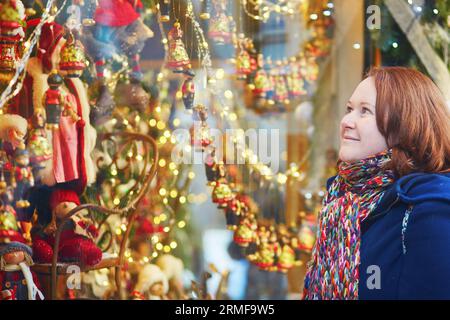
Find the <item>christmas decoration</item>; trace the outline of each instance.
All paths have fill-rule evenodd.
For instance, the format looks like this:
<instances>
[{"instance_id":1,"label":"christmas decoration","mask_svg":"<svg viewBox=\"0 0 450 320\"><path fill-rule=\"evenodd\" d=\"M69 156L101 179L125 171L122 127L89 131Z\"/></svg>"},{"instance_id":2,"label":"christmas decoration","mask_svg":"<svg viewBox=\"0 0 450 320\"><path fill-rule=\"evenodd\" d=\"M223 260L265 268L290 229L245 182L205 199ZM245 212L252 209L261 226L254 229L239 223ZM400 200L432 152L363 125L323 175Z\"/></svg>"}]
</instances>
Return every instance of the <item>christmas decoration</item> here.
<instances>
[{"instance_id":1,"label":"christmas decoration","mask_svg":"<svg viewBox=\"0 0 450 320\"><path fill-rule=\"evenodd\" d=\"M190 60L182 40L183 32L180 27L180 22L175 22L171 30L169 31L168 36L169 46L168 59L166 64L168 68L172 69L176 73L184 73L192 77L194 74L191 68Z\"/></svg>"},{"instance_id":2,"label":"christmas decoration","mask_svg":"<svg viewBox=\"0 0 450 320\"><path fill-rule=\"evenodd\" d=\"M25 35L25 12L23 4L20 0L9 0L0 2L0 87L3 87L9 84L15 74L19 59L20 59L22 50L21 43Z\"/></svg>"},{"instance_id":3,"label":"christmas decoration","mask_svg":"<svg viewBox=\"0 0 450 320\"><path fill-rule=\"evenodd\" d=\"M222 45L231 43L232 37L232 27L230 19L226 13L226 8L224 0L213 0L213 5L215 13L211 19L210 19L208 36L218 45Z\"/></svg>"},{"instance_id":4,"label":"christmas decoration","mask_svg":"<svg viewBox=\"0 0 450 320\"><path fill-rule=\"evenodd\" d=\"M186 109L186 110L190 110L193 108L195 93L195 88L194 84L193 79L192 77L187 77L184 81L182 87L182 97L184 105Z\"/></svg>"},{"instance_id":5,"label":"christmas decoration","mask_svg":"<svg viewBox=\"0 0 450 320\"><path fill-rule=\"evenodd\" d=\"M77 262L85 265L92 266L100 262L102 256L102 252L95 244L92 239L94 239L98 236L98 232L96 228L86 220L75 217L66 222L70 227L62 232L59 247L59 261ZM33 244L34 258L37 262L50 263L53 255L53 244L55 240L55 233L59 223L69 212L80 204L78 196L74 191L61 189L56 189L51 192L48 206L51 213L51 220L47 225L41 226L41 230L35 232L33 236ZM39 212L40 216L46 214L46 212ZM45 210L45 207L41 207L40 210Z\"/></svg>"},{"instance_id":6,"label":"christmas decoration","mask_svg":"<svg viewBox=\"0 0 450 320\"><path fill-rule=\"evenodd\" d=\"M146 264L139 273L138 280L135 289L132 293L132 296L137 300L161 300L166 299L169 289L169 284L166 275L161 270L158 266L151 264Z\"/></svg>"},{"instance_id":7,"label":"christmas decoration","mask_svg":"<svg viewBox=\"0 0 450 320\"><path fill-rule=\"evenodd\" d=\"M55 130L59 128L60 120L65 99L59 89L63 82L63 78L58 74L56 70L53 70L49 76L47 81L49 86L49 88L45 93L43 100L47 117L46 123L46 128Z\"/></svg>"},{"instance_id":8,"label":"christmas decoration","mask_svg":"<svg viewBox=\"0 0 450 320\"><path fill-rule=\"evenodd\" d=\"M0 300L43 300L44 296L40 290L40 285L35 273L30 270L30 266L33 264L32 255L32 251L30 247L20 242L13 241L5 244L0 244Z\"/></svg>"},{"instance_id":9,"label":"christmas decoration","mask_svg":"<svg viewBox=\"0 0 450 320\"><path fill-rule=\"evenodd\" d=\"M76 41L72 33L70 33L64 46L62 47L60 55L61 55L59 67L63 76L66 76L72 78L80 77L83 71L86 66L84 52L80 42Z\"/></svg>"}]
</instances>

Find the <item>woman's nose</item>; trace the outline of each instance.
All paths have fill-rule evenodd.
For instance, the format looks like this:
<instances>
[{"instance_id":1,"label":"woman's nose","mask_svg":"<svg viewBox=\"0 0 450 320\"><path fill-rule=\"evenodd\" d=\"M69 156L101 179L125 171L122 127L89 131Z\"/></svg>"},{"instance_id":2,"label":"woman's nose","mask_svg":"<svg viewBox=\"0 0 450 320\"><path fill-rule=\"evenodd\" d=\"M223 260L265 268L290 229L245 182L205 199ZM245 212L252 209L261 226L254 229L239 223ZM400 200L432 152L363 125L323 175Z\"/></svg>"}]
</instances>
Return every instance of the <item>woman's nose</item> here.
<instances>
[{"instance_id":1,"label":"woman's nose","mask_svg":"<svg viewBox=\"0 0 450 320\"><path fill-rule=\"evenodd\" d=\"M352 114L354 113L348 113L350 114L346 114L341 121L341 127L344 128L349 128L354 129L355 127L355 122L353 118L354 118Z\"/></svg>"}]
</instances>

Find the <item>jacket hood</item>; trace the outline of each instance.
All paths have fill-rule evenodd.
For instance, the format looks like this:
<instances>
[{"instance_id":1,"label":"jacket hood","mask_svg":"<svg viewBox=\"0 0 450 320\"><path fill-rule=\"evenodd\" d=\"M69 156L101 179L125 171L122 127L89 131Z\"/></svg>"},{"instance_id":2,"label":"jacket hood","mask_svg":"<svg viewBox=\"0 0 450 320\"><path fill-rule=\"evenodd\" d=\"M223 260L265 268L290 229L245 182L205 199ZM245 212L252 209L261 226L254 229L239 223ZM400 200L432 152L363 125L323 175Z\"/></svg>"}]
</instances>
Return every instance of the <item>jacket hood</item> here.
<instances>
[{"instance_id":1,"label":"jacket hood","mask_svg":"<svg viewBox=\"0 0 450 320\"><path fill-rule=\"evenodd\" d=\"M415 205L427 201L438 201L446 203L450 205L450 173L414 173L402 177L394 182L386 191L381 201L374 211L373 214L375 215L386 210L398 199L407 204ZM327 180L327 189L328 189L336 175Z\"/></svg>"},{"instance_id":2,"label":"jacket hood","mask_svg":"<svg viewBox=\"0 0 450 320\"><path fill-rule=\"evenodd\" d=\"M433 173L434 174L426 173L414 173L400 178L395 184L395 190L401 200L406 203L411 204L417 204L426 201L443 201L450 204L450 173L439 173L441 174Z\"/></svg>"}]
</instances>

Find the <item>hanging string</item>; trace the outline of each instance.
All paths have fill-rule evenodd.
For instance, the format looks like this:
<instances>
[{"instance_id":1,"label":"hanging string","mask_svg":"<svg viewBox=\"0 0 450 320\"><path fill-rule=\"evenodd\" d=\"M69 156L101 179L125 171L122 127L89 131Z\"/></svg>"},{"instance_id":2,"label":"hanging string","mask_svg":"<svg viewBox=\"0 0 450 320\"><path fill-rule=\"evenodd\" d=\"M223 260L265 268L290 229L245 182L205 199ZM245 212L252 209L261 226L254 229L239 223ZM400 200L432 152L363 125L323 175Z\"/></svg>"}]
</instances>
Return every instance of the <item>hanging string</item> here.
<instances>
[{"instance_id":1,"label":"hanging string","mask_svg":"<svg viewBox=\"0 0 450 320\"><path fill-rule=\"evenodd\" d=\"M23 82L25 78L25 74L24 71L32 52L40 37L42 28L45 23L52 21L58 16L62 9L66 5L67 0L65 0L59 10L53 15L49 14L55 3L55 0L49 0L43 13L41 17L41 20L31 34L28 41L30 45L26 48L23 55L18 64L16 72L14 76L6 88L2 93L0 97L0 109L2 109L7 102L12 98L18 94L22 88ZM13 92L13 88L17 83L16 87ZM18 81L20 76L20 81Z\"/></svg>"}]
</instances>

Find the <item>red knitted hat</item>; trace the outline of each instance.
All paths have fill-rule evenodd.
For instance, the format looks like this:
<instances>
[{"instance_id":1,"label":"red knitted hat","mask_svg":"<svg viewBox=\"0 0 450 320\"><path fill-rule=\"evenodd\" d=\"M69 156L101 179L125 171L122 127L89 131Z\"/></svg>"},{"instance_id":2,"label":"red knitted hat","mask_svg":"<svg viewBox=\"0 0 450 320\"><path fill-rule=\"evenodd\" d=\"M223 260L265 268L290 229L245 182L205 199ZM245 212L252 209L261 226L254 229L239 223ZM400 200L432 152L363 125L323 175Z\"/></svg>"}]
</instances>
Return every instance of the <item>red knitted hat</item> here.
<instances>
[{"instance_id":1,"label":"red knitted hat","mask_svg":"<svg viewBox=\"0 0 450 320\"><path fill-rule=\"evenodd\" d=\"M64 34L64 28L60 25L54 22L51 23L46 23L42 26L40 39L39 40L39 44L37 56L42 62L42 63L47 72L53 69L51 60L53 53L58 43Z\"/></svg>"},{"instance_id":2,"label":"red knitted hat","mask_svg":"<svg viewBox=\"0 0 450 320\"><path fill-rule=\"evenodd\" d=\"M52 211L56 208L56 206L63 202L72 202L78 205L80 205L80 201L78 195L75 191L71 190L59 189L55 189L52 193L50 197L49 204Z\"/></svg>"}]
</instances>

